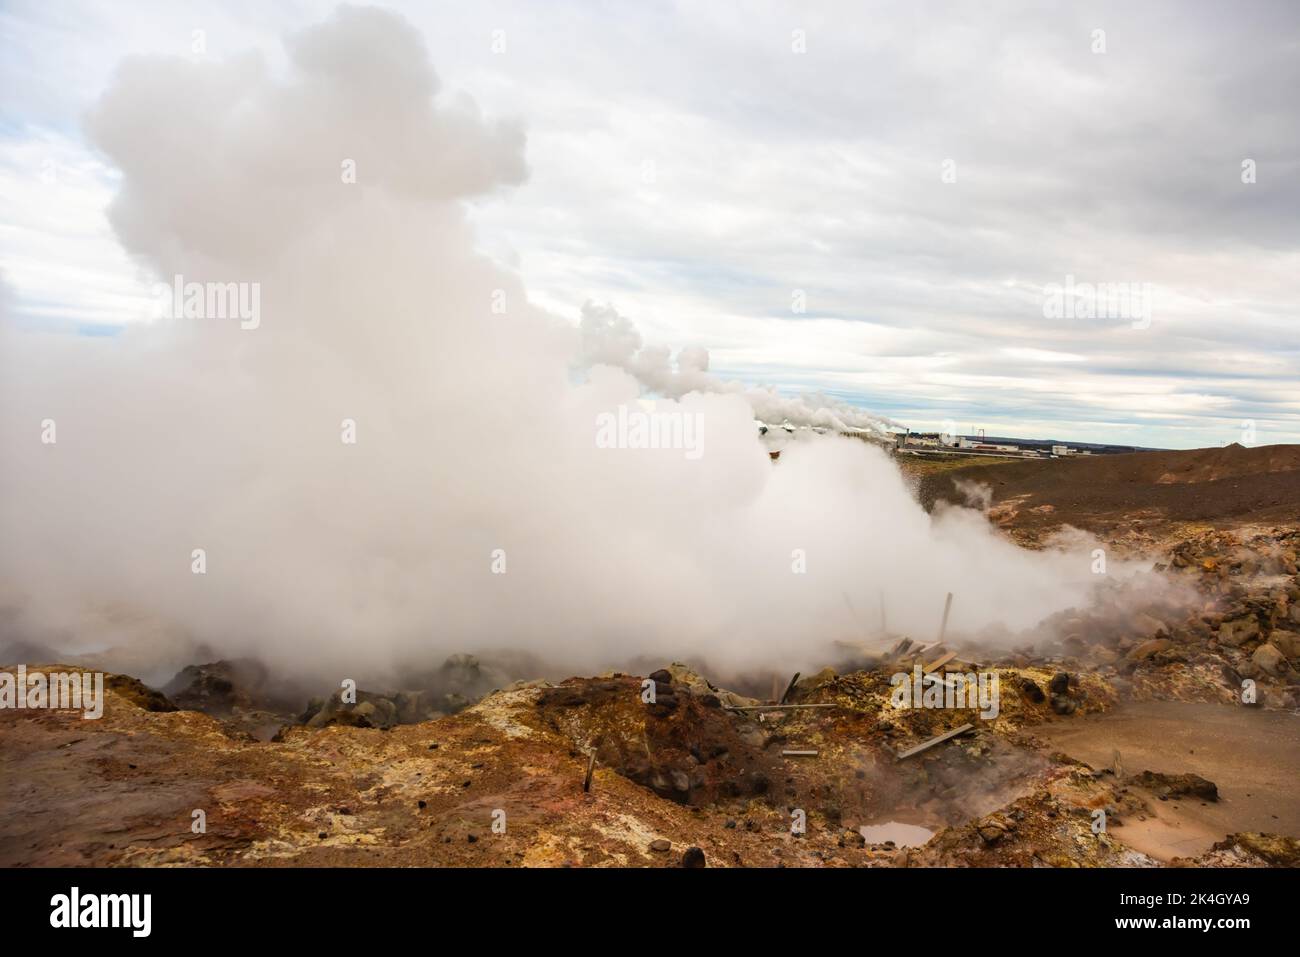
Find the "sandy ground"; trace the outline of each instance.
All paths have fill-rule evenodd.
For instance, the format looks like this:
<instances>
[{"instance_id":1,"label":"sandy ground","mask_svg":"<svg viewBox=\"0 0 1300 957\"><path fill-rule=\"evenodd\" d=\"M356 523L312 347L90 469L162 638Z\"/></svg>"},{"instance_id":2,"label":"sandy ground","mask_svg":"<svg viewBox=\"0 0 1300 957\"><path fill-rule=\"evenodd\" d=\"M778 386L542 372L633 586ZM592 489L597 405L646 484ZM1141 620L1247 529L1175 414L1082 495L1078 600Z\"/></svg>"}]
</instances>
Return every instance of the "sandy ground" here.
<instances>
[{"instance_id":1,"label":"sandy ground","mask_svg":"<svg viewBox=\"0 0 1300 957\"><path fill-rule=\"evenodd\" d=\"M1294 794L1300 778L1300 716L1292 713L1194 702L1155 701L1126 703L1109 712L1035 728L1035 736L1093 767L1109 767L1117 749L1126 773L1148 770L1172 774L1195 773L1217 784L1221 798L1216 804L1191 798L1151 802L1155 814L1144 821L1133 818L1111 829L1112 836L1159 860L1202 854L1228 831L1247 830L1276 833L1300 838L1300 804Z\"/></svg>"}]
</instances>

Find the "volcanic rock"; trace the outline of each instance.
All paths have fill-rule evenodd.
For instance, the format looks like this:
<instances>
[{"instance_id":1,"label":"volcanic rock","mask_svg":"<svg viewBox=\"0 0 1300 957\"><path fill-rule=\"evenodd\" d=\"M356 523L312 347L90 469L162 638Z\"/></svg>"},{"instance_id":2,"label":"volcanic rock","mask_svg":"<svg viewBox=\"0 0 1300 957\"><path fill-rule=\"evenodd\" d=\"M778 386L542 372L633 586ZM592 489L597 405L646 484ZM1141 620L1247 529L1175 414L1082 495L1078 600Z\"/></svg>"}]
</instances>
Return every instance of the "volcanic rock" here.
<instances>
[{"instance_id":1,"label":"volcanic rock","mask_svg":"<svg viewBox=\"0 0 1300 957\"><path fill-rule=\"evenodd\" d=\"M706 858L702 849L696 846L691 846L684 852L682 860L682 867L687 868L703 868L707 866Z\"/></svg>"},{"instance_id":2,"label":"volcanic rock","mask_svg":"<svg viewBox=\"0 0 1300 957\"><path fill-rule=\"evenodd\" d=\"M1277 677L1284 675L1288 670L1288 663L1286 657L1275 647L1271 644L1263 644L1258 647L1252 656L1251 661L1260 669L1267 674Z\"/></svg>"},{"instance_id":3,"label":"volcanic rock","mask_svg":"<svg viewBox=\"0 0 1300 957\"><path fill-rule=\"evenodd\" d=\"M1037 683L1027 676L1020 677L1020 688L1023 695L1026 699L1036 704L1041 704L1046 700L1046 696Z\"/></svg>"},{"instance_id":4,"label":"volcanic rock","mask_svg":"<svg viewBox=\"0 0 1300 957\"><path fill-rule=\"evenodd\" d=\"M1290 661L1300 660L1300 632L1285 631L1277 630L1272 633L1269 643L1284 655Z\"/></svg>"},{"instance_id":5,"label":"volcanic rock","mask_svg":"<svg viewBox=\"0 0 1300 957\"><path fill-rule=\"evenodd\" d=\"M1235 647L1239 647L1248 642L1257 639L1260 635L1260 628L1258 620L1252 616L1222 623L1219 628L1219 639L1222 643Z\"/></svg>"},{"instance_id":6,"label":"volcanic rock","mask_svg":"<svg viewBox=\"0 0 1300 957\"><path fill-rule=\"evenodd\" d=\"M1066 716L1073 714L1077 709L1077 703L1067 695L1061 694L1052 694L1050 701L1051 708L1056 714Z\"/></svg>"},{"instance_id":7,"label":"volcanic rock","mask_svg":"<svg viewBox=\"0 0 1300 957\"><path fill-rule=\"evenodd\" d=\"M1172 647L1172 641L1161 638L1146 641L1140 644L1130 651L1126 657L1130 661L1138 662L1146 660Z\"/></svg>"},{"instance_id":8,"label":"volcanic rock","mask_svg":"<svg viewBox=\"0 0 1300 957\"><path fill-rule=\"evenodd\" d=\"M1195 797L1209 801L1218 801L1217 785L1210 781L1193 773L1179 774L1168 774L1146 770L1130 779L1132 784L1150 789L1160 797Z\"/></svg>"}]
</instances>

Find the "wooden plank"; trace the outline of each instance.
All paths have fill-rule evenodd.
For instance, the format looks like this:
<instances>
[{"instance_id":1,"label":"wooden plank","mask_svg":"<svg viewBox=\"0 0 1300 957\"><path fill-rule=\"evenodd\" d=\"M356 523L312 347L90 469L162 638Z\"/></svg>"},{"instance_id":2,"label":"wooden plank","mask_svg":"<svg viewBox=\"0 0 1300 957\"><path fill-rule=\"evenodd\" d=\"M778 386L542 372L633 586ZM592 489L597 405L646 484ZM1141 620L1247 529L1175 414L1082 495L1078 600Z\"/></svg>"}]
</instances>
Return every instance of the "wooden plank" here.
<instances>
[{"instance_id":1,"label":"wooden plank","mask_svg":"<svg viewBox=\"0 0 1300 957\"><path fill-rule=\"evenodd\" d=\"M974 725L967 723L947 732L897 754L897 761L916 755L950 739L974 729Z\"/></svg>"},{"instance_id":2,"label":"wooden plank","mask_svg":"<svg viewBox=\"0 0 1300 957\"><path fill-rule=\"evenodd\" d=\"M789 757L816 756L820 753L816 750L783 750L781 755Z\"/></svg>"},{"instance_id":3,"label":"wooden plank","mask_svg":"<svg viewBox=\"0 0 1300 957\"><path fill-rule=\"evenodd\" d=\"M956 657L956 651L947 653L927 666L923 669L925 673L931 672L944 665Z\"/></svg>"},{"instance_id":4,"label":"wooden plank","mask_svg":"<svg viewBox=\"0 0 1300 957\"><path fill-rule=\"evenodd\" d=\"M757 711L761 712L800 709L833 708L839 706L832 703L815 703L811 704L780 704L745 706L723 706L723 710L732 711Z\"/></svg>"}]
</instances>

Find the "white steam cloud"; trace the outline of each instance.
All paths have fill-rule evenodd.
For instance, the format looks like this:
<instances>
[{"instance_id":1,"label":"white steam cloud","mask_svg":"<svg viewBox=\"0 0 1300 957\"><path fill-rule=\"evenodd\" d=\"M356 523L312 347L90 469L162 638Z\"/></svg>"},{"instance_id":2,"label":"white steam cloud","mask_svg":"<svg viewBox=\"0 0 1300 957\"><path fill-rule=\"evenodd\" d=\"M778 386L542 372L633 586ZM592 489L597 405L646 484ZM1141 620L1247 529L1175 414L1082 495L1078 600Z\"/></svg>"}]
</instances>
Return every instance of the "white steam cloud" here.
<instances>
[{"instance_id":1,"label":"white steam cloud","mask_svg":"<svg viewBox=\"0 0 1300 957\"><path fill-rule=\"evenodd\" d=\"M524 137L517 127L486 121L469 102L442 95L418 33L396 15L344 7L327 22L290 38L287 76L252 55L218 64L156 58L127 60L88 121L92 138L123 174L110 218L124 245L160 282L259 283L261 320L254 330L220 317L163 319L105 339L5 329L0 387L0 577L4 632L78 650L117 644L171 657L159 669L183 665L196 642L225 655L256 654L278 668L331 676L492 647L521 648L574 667L600 667L642 656L691 656L732 667L812 664L829 641L862 636L850 604L874 625L879 595L887 595L890 628L931 636L947 591L956 593L952 630L971 634L1000 622L1017 629L1085 599L1093 580L1087 551L1027 553L996 537L977 512L923 513L886 455L866 443L832 436L795 444L773 465L752 419L854 428L880 424L865 414L715 382L703 351L655 352L613 313L590 306L578 330L530 306L519 281L476 252L462 202L525 178ZM704 440L698 459L675 449L599 448L597 415L636 405L645 385L661 395L655 414L699 414ZM206 574L193 574L193 550L206 551ZM355 423L356 444L342 442L346 419ZM355 162L356 183L342 181L345 162ZM42 442L46 419L57 429L54 443ZM574 365L591 368L584 382L574 383Z\"/></svg>"},{"instance_id":2,"label":"white steam cloud","mask_svg":"<svg viewBox=\"0 0 1300 957\"><path fill-rule=\"evenodd\" d=\"M737 394L745 398L760 421L773 425L823 429L838 432L864 432L884 437L895 423L847 403L816 394L794 397L780 395L775 390L720 380L709 373L709 352L701 347L685 347L674 358L666 347L644 345L635 325L611 306L589 302L584 305L579 329L582 336L582 360L586 365L605 364L624 369L649 391L670 398L679 398L691 392Z\"/></svg>"}]
</instances>

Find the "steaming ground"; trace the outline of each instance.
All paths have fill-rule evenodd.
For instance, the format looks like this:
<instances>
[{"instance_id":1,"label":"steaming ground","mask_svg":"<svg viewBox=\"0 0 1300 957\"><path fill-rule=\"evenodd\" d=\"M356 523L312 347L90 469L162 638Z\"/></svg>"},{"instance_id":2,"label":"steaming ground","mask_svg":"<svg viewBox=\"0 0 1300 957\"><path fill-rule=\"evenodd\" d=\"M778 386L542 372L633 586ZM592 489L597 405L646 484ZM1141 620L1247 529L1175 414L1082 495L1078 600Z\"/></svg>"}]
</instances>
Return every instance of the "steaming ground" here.
<instances>
[{"instance_id":1,"label":"steaming ground","mask_svg":"<svg viewBox=\"0 0 1300 957\"><path fill-rule=\"evenodd\" d=\"M1096 578L1088 544L1028 553L996 537L980 512L955 508L927 516L887 457L866 443L834 436L792 444L774 467L754 428L754 418L871 429L884 422L859 411L713 381L701 349L669 354L644 347L631 324L607 307L590 306L580 329L530 306L518 280L476 252L463 203L525 179L525 139L518 126L484 119L467 99L443 96L417 32L391 14L343 7L330 21L288 39L289 68L283 77L254 53L220 64L164 59L128 59L87 122L92 139L122 172L110 219L125 248L159 281L259 283L258 328L219 318L157 320L112 338L77 338L4 328L0 418L7 467L0 474L0 563L6 634L77 652L117 645L147 664L131 673L164 676L191 662L198 645L222 656L256 655L278 670L330 680L354 670L376 673L459 651L509 647L564 667L595 669L639 656L690 657L724 669L817 663L827 644L874 627L883 593L891 629L929 637L937 630L945 592L955 593L954 631L1003 637L1087 600ZM596 416L638 403L647 386L659 394L654 411L702 415L702 452L597 448ZM192 573L193 549L206 550L206 575ZM340 441L344 419L356 422L356 445ZM45 419L55 421L57 443L41 443ZM345 161L356 161L356 183L341 181Z\"/></svg>"}]
</instances>

